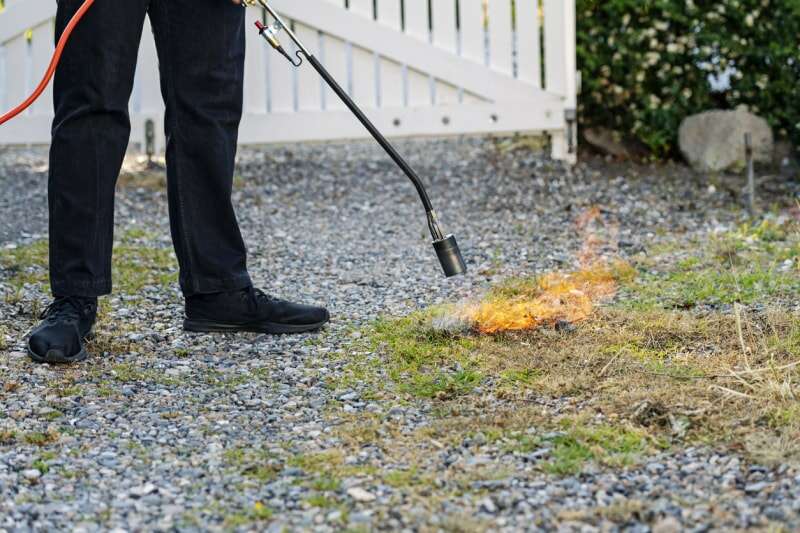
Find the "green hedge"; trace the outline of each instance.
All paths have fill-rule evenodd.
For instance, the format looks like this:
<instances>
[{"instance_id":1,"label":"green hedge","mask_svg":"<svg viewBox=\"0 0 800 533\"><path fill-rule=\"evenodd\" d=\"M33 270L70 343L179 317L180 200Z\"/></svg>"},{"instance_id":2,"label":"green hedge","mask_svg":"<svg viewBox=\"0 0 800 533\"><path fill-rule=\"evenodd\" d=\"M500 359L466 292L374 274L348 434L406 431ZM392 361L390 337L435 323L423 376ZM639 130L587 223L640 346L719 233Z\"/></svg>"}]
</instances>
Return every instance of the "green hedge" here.
<instances>
[{"instance_id":1,"label":"green hedge","mask_svg":"<svg viewBox=\"0 0 800 533\"><path fill-rule=\"evenodd\" d=\"M743 104L769 121L778 137L791 139L796 147L800 144L800 0L578 0L578 59L583 88L580 98L580 116L584 126L604 126L639 140L658 156L676 155L677 133L682 119L691 114L715 108L730 109ZM713 90L707 78L723 74L731 66L737 72L730 80L730 88L721 92Z\"/></svg>"}]
</instances>

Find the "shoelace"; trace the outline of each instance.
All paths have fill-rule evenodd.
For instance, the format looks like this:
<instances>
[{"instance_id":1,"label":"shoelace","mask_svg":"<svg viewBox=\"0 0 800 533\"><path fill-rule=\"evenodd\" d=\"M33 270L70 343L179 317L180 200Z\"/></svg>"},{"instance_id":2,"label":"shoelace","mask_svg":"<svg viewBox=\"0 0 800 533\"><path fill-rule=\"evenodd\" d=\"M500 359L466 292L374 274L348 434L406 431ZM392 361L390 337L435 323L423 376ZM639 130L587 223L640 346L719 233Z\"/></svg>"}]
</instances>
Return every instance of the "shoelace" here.
<instances>
[{"instance_id":1,"label":"shoelace","mask_svg":"<svg viewBox=\"0 0 800 533\"><path fill-rule=\"evenodd\" d=\"M271 296L265 293L261 290L251 286L245 289L244 293L248 301L248 307L249 311L254 313L258 311L258 306L260 301L274 301L275 299Z\"/></svg>"},{"instance_id":2,"label":"shoelace","mask_svg":"<svg viewBox=\"0 0 800 533\"><path fill-rule=\"evenodd\" d=\"M45 308L41 314L40 319L50 318L55 319L59 318L72 319L76 318L80 320L87 317L87 313L85 309L86 302L78 297L71 296L67 297L58 298Z\"/></svg>"}]
</instances>

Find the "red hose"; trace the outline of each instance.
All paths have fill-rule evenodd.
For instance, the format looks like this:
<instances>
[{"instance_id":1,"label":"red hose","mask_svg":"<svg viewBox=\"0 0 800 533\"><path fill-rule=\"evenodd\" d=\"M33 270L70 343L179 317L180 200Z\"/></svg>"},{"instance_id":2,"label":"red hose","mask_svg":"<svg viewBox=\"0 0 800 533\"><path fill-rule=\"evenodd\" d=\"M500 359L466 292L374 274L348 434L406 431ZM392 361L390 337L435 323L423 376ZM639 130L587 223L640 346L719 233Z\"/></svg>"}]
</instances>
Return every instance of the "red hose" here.
<instances>
[{"instance_id":1,"label":"red hose","mask_svg":"<svg viewBox=\"0 0 800 533\"><path fill-rule=\"evenodd\" d=\"M4 124L24 111L34 103L42 94L51 80L59 63L63 52L73 31L85 14L93 4L95 0L86 0L68 23L58 42L55 50L47 70L42 80L32 94L22 103L4 115L0 116L0 125Z\"/></svg>"}]
</instances>

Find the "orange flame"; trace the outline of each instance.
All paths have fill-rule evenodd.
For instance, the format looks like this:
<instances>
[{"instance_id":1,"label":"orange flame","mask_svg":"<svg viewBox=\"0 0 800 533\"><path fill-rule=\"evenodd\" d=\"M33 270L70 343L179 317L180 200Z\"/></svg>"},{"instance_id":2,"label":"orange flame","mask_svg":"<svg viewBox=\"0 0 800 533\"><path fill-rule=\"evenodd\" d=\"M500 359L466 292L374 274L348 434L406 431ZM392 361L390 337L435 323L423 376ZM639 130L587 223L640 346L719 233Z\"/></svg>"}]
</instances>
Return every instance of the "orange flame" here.
<instances>
[{"instance_id":1,"label":"orange flame","mask_svg":"<svg viewBox=\"0 0 800 533\"><path fill-rule=\"evenodd\" d=\"M514 331L529 330L544 325L550 325L562 321L576 323L590 317L596 303L614 296L617 289L616 270L604 264L598 264L572 273L550 273L540 278L533 286L511 297L502 297L492 298L477 305L467 311L467 315L479 332L489 334L505 331Z\"/></svg>"},{"instance_id":2,"label":"orange flame","mask_svg":"<svg viewBox=\"0 0 800 533\"><path fill-rule=\"evenodd\" d=\"M615 224L603 225L600 208L594 207L580 215L576 221L576 228L584 241L577 258L582 269L569 273L549 273L534 281L503 291L466 310L466 317L474 324L474 328L481 333L492 334L504 331L517 331L533 329L543 325L551 325L561 321L576 323L586 319L590 316L596 304L615 296L618 287L617 280L621 271L629 266L619 260L610 263L599 256L603 248L615 254L618 229Z\"/></svg>"}]
</instances>

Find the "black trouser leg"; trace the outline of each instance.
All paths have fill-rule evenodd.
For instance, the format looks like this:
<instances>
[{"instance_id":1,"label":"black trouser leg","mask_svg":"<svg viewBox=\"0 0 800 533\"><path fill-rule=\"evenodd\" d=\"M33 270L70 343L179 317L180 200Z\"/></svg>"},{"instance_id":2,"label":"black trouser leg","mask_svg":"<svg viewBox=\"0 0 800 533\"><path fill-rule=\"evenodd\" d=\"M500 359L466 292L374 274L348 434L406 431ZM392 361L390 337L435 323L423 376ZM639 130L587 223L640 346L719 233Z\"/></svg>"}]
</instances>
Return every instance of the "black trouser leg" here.
<instances>
[{"instance_id":1,"label":"black trouser leg","mask_svg":"<svg viewBox=\"0 0 800 533\"><path fill-rule=\"evenodd\" d=\"M59 296L97 296L111 292L111 259L113 239L114 193L116 181L128 143L130 130L128 103L133 84L138 49L148 0L102 0L95 3L73 34L55 76L54 89L55 118L53 123L49 183L50 239L50 271L52 292ZM69 20L81 4L83 0L59 0L55 32L58 38Z\"/></svg>"},{"instance_id":2,"label":"black trouser leg","mask_svg":"<svg viewBox=\"0 0 800 533\"><path fill-rule=\"evenodd\" d=\"M172 236L181 271L180 280L185 295L210 293L243 288L251 284L246 267L246 250L231 201L232 185L239 123L242 116L244 59L244 9L226 0L152 0L150 14L158 51L162 90L166 106L167 162L169 207Z\"/></svg>"}]
</instances>

